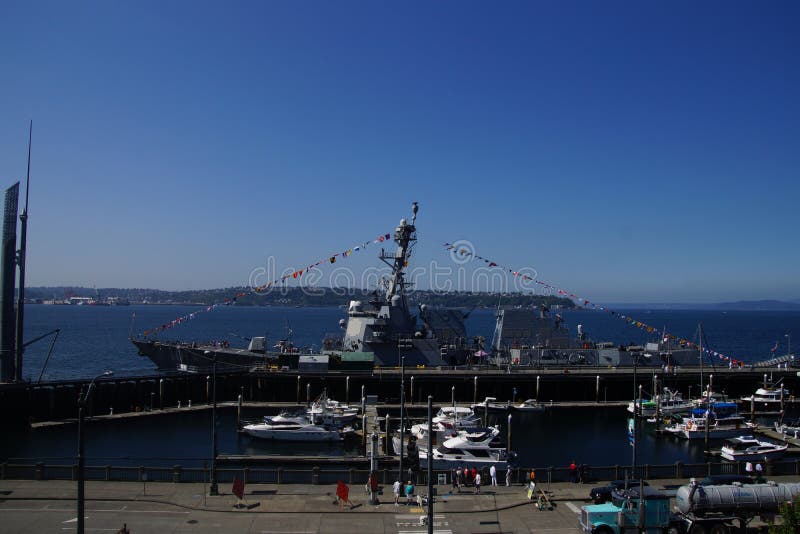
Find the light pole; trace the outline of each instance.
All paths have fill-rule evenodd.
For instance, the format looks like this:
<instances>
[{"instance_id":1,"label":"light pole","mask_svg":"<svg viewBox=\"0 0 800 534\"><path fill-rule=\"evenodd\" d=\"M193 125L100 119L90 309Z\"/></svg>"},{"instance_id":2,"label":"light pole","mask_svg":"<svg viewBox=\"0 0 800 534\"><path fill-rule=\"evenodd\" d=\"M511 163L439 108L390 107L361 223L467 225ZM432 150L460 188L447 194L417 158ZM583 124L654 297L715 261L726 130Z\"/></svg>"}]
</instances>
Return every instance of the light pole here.
<instances>
[{"instance_id":1,"label":"light pole","mask_svg":"<svg viewBox=\"0 0 800 534\"><path fill-rule=\"evenodd\" d=\"M433 511L433 504L434 500L433 489L433 462L432 431L432 406L433 398L430 394L428 397L428 436L427 445L428 449L427 458L427 471L428 493L427 527L428 534L433 534L433 520L434 516Z\"/></svg>"},{"instance_id":2,"label":"light pole","mask_svg":"<svg viewBox=\"0 0 800 534\"><path fill-rule=\"evenodd\" d=\"M791 355L791 336L788 332L785 336L787 339L787 355Z\"/></svg>"},{"instance_id":3,"label":"light pole","mask_svg":"<svg viewBox=\"0 0 800 534\"><path fill-rule=\"evenodd\" d=\"M403 462L404 452L403 448L404 444L404 381L405 357L401 355L401 374L400 397L400 423L399 432L400 446L399 457L398 480L402 480L403 476Z\"/></svg>"},{"instance_id":4,"label":"light pole","mask_svg":"<svg viewBox=\"0 0 800 534\"><path fill-rule=\"evenodd\" d=\"M218 496L218 487L216 475L217 441L217 417L216 412L217 408L216 393L216 383L217 357L216 352L213 352L212 377L212 446L210 479L209 490L209 495L214 496ZM206 356L212 355L212 351L205 351Z\"/></svg>"},{"instance_id":5,"label":"light pole","mask_svg":"<svg viewBox=\"0 0 800 534\"><path fill-rule=\"evenodd\" d=\"M85 498L84 469L85 460L84 455L84 442L83 425L85 408L87 404L96 380L99 378L112 375L113 371L108 370L93 378L88 387L85 395L79 395L78 402L78 460L77 515L77 533L83 534L85 526L84 521Z\"/></svg>"}]
</instances>

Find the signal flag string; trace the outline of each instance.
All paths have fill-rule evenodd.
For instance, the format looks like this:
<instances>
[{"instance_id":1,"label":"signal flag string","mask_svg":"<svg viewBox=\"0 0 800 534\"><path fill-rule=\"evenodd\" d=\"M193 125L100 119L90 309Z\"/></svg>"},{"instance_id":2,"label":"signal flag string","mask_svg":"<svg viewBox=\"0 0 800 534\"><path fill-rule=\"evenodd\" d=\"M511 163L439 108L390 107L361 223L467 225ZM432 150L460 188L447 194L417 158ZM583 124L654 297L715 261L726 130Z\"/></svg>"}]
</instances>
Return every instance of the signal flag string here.
<instances>
[{"instance_id":1,"label":"signal flag string","mask_svg":"<svg viewBox=\"0 0 800 534\"><path fill-rule=\"evenodd\" d=\"M459 248L455 245L450 243L444 243L444 248L457 256L463 256L484 262L488 267L502 270L528 281L538 284L555 292L560 296L571 299L583 307L605 312L622 320L630 325L650 333L659 332L657 328L647 324L632 317L612 310L605 306L592 302L569 291L558 287L554 285L534 278L526 274L501 265L489 259L475 254L466 248ZM733 366L742 366L743 362L716 351L711 350L706 347L701 347L704 353L730 363ZM663 341L674 341L685 347L700 348L699 344L664 331Z\"/></svg>"},{"instance_id":2,"label":"signal flag string","mask_svg":"<svg viewBox=\"0 0 800 534\"><path fill-rule=\"evenodd\" d=\"M200 314L210 312L221 306L229 306L235 304L239 298L253 295L257 295L290 278L297 279L311 270L325 264L333 264L339 259L350 257L354 253L362 250L374 243L383 243L391 240L391 233L385 233L372 240L360 243L341 252L335 253L308 265L304 268L295 270L276 279L246 291L241 291L219 303L215 303L194 312L184 315L173 320L143 332L144 337L175 327L195 318Z\"/></svg>"}]
</instances>

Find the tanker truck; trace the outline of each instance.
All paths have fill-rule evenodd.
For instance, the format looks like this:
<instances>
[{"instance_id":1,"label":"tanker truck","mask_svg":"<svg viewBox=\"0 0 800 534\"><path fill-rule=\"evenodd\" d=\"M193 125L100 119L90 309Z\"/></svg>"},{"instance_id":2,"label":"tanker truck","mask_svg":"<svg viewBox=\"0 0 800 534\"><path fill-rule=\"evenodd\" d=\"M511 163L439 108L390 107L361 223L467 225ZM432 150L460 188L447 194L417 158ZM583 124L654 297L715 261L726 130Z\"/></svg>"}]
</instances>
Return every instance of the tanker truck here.
<instances>
[{"instance_id":1,"label":"tanker truck","mask_svg":"<svg viewBox=\"0 0 800 534\"><path fill-rule=\"evenodd\" d=\"M598 505L586 505L581 508L581 531L588 534L618 534L640 532L651 534L726 534L733 532L745 532L750 521L758 516L765 520L772 520L778 514L781 504L792 501L800 492L800 483L779 484L775 483L701 486L694 481L690 485L680 486L675 497L676 505L674 511L670 512L670 498L651 487L636 488L615 491L610 503ZM640 500L640 490L644 498Z\"/></svg>"}]
</instances>

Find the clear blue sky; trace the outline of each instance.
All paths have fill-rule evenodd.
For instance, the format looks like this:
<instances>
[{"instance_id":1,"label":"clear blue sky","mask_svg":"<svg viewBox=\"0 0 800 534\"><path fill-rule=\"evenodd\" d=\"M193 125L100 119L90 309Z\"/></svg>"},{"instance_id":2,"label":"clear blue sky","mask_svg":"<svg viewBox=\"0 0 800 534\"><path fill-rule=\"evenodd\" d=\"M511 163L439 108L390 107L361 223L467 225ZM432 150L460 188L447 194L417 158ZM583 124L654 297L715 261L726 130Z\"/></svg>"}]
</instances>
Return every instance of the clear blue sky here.
<instances>
[{"instance_id":1,"label":"clear blue sky","mask_svg":"<svg viewBox=\"0 0 800 534\"><path fill-rule=\"evenodd\" d=\"M0 171L4 187L24 177L28 119L34 120L28 283L178 289L240 285L271 254L280 268L297 267L392 229L414 199L421 203L415 265L450 264L440 242L471 239L477 253L513 267L534 267L541 277L598 301L712 301L758 298L800 298L799 252L800 75L800 5L796 2L252 2L6 2L0 4ZM373 250L347 260L356 270L376 263Z\"/></svg>"}]
</instances>

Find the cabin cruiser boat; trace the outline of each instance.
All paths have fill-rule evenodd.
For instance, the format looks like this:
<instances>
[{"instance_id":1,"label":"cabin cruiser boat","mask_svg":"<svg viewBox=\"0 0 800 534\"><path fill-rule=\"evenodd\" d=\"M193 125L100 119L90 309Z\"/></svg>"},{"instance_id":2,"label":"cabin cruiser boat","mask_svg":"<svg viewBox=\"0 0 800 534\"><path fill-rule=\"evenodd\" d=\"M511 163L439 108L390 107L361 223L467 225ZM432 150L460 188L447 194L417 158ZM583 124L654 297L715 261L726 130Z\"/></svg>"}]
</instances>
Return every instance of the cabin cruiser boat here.
<instances>
[{"instance_id":1,"label":"cabin cruiser boat","mask_svg":"<svg viewBox=\"0 0 800 534\"><path fill-rule=\"evenodd\" d=\"M324 424L315 424L311 419L299 417L293 420L274 421L244 425L242 430L249 435L256 438L285 441L301 441L305 442L324 441L340 441L343 437L343 432L335 426Z\"/></svg>"},{"instance_id":2,"label":"cabin cruiser boat","mask_svg":"<svg viewBox=\"0 0 800 534\"><path fill-rule=\"evenodd\" d=\"M448 439L439 446L434 448L432 452L434 469L451 469L461 466L481 468L494 465L499 469L507 469L513 454L505 448L497 446L496 441L500 432L497 426L469 432L459 432L457 436ZM426 464L428 456L428 451L419 450L421 466Z\"/></svg>"},{"instance_id":3,"label":"cabin cruiser boat","mask_svg":"<svg viewBox=\"0 0 800 534\"><path fill-rule=\"evenodd\" d=\"M790 397L790 392L780 384L772 385L765 381L764 386L758 388L753 395L742 397L741 400L748 403L753 403L764 408L772 408L779 409L781 404Z\"/></svg>"},{"instance_id":4,"label":"cabin cruiser boat","mask_svg":"<svg viewBox=\"0 0 800 534\"><path fill-rule=\"evenodd\" d=\"M736 403L717 403L712 405L711 410L703 408L696 408L691 411L690 415L669 426L665 427L665 431L685 439L704 439L707 434L710 439L721 439L734 437L739 435L743 432L753 428L753 424L745 421L744 417L738 414Z\"/></svg>"},{"instance_id":5,"label":"cabin cruiser boat","mask_svg":"<svg viewBox=\"0 0 800 534\"><path fill-rule=\"evenodd\" d=\"M471 427L469 428L454 428L434 423L431 438L432 446L435 448L449 439L465 434L471 434L475 435L486 432L493 432L494 427L486 428ZM427 423L421 423L413 425L410 429L410 434L405 435L407 440L415 440L417 448L421 451L428 451L428 438L429 432ZM399 432L393 435L393 446L395 454L399 454L400 448Z\"/></svg>"},{"instance_id":6,"label":"cabin cruiser boat","mask_svg":"<svg viewBox=\"0 0 800 534\"><path fill-rule=\"evenodd\" d=\"M440 424L448 428L473 428L479 426L481 422L472 409L468 407L458 406L443 406L432 419L433 424Z\"/></svg>"},{"instance_id":7,"label":"cabin cruiser boat","mask_svg":"<svg viewBox=\"0 0 800 534\"><path fill-rule=\"evenodd\" d=\"M334 400L327 397L325 390L306 410L307 414L316 421L323 417L331 416L335 424L342 426L353 422L358 415L359 407L352 407L346 404Z\"/></svg>"},{"instance_id":8,"label":"cabin cruiser boat","mask_svg":"<svg viewBox=\"0 0 800 534\"><path fill-rule=\"evenodd\" d=\"M788 448L788 444L782 445L763 440L758 439L751 435L732 438L727 440L721 449L721 456L726 459L732 461L755 461L757 462L777 459L782 457Z\"/></svg>"}]
</instances>

